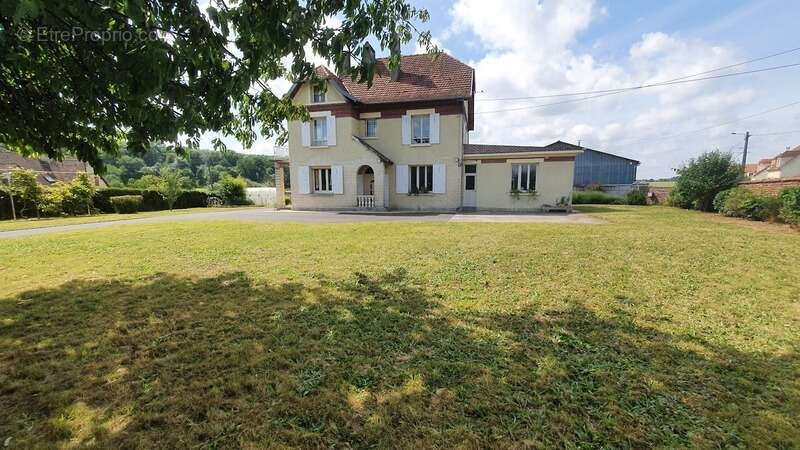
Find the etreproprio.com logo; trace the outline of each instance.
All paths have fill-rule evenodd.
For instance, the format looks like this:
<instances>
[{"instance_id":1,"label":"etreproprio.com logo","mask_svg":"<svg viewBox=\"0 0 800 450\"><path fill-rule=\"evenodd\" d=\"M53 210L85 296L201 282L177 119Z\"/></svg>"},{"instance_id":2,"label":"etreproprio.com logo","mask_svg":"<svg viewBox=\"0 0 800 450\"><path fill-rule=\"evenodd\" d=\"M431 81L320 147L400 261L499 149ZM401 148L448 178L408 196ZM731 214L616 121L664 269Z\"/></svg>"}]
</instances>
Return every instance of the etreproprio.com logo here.
<instances>
[{"instance_id":1,"label":"etreproprio.com logo","mask_svg":"<svg viewBox=\"0 0 800 450\"><path fill-rule=\"evenodd\" d=\"M144 30L89 30L79 27L73 27L67 30L57 30L44 27L33 28L24 25L17 28L15 33L18 39L24 42L92 42L96 43L111 42L137 42L158 40L159 38L157 31L153 30L148 31ZM4 34L5 30L0 25L0 35Z\"/></svg>"}]
</instances>

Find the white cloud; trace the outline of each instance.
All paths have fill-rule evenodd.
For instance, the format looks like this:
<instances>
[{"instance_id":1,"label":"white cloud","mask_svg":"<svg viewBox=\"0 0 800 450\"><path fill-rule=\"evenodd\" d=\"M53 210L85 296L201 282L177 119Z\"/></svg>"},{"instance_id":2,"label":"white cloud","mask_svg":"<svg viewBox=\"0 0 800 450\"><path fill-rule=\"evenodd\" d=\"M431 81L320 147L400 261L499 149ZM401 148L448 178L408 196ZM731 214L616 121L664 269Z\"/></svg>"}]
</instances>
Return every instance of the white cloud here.
<instances>
[{"instance_id":1,"label":"white cloud","mask_svg":"<svg viewBox=\"0 0 800 450\"><path fill-rule=\"evenodd\" d=\"M593 21L610 13L592 0L567 0L555 2L458 0L451 9L452 23L444 34L450 41L475 39L480 43L482 56L468 63L476 68L477 102L476 130L470 135L473 142L540 145L559 139L575 142L580 139L584 145L641 159L640 176L664 176L682 160L708 149L731 130L717 127L682 139L660 140L655 138L727 122L750 113L758 92L733 81L706 81L640 90L581 102L495 113L489 111L521 108L568 100L562 97L532 100L484 101L480 99L509 98L612 89L666 81L734 63L743 58L731 49L700 40L654 30L641 36L619 60L600 61L577 45L580 35L590 27ZM622 145L633 140L640 141L637 145Z\"/></svg>"}]
</instances>

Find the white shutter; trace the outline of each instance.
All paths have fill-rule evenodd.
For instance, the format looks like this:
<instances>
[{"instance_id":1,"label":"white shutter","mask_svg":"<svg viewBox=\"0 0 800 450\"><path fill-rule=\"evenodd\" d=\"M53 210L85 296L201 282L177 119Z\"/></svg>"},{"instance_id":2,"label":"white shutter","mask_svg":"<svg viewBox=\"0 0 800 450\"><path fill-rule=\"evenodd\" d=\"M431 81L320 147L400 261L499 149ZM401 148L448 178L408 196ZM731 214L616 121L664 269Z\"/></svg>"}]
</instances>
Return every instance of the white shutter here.
<instances>
[{"instance_id":1,"label":"white shutter","mask_svg":"<svg viewBox=\"0 0 800 450\"><path fill-rule=\"evenodd\" d=\"M440 120L440 114L436 113L430 114L430 140L431 144L440 144L440 132L439 128Z\"/></svg>"},{"instance_id":2,"label":"white shutter","mask_svg":"<svg viewBox=\"0 0 800 450\"><path fill-rule=\"evenodd\" d=\"M407 194L409 187L409 165L396 165L396 193L401 194Z\"/></svg>"},{"instance_id":3,"label":"white shutter","mask_svg":"<svg viewBox=\"0 0 800 450\"><path fill-rule=\"evenodd\" d=\"M445 164L433 164L433 193L437 193L441 194L446 192L446 168Z\"/></svg>"},{"instance_id":4,"label":"white shutter","mask_svg":"<svg viewBox=\"0 0 800 450\"><path fill-rule=\"evenodd\" d=\"M336 146L336 116L327 116L327 146Z\"/></svg>"},{"instance_id":5,"label":"white shutter","mask_svg":"<svg viewBox=\"0 0 800 450\"><path fill-rule=\"evenodd\" d=\"M402 144L407 145L411 145L411 117L408 115L402 115Z\"/></svg>"},{"instance_id":6,"label":"white shutter","mask_svg":"<svg viewBox=\"0 0 800 450\"><path fill-rule=\"evenodd\" d=\"M332 188L334 194L343 194L343 166L337 166L331 166Z\"/></svg>"},{"instance_id":7,"label":"white shutter","mask_svg":"<svg viewBox=\"0 0 800 450\"><path fill-rule=\"evenodd\" d=\"M306 147L310 146L310 123L308 122L302 122L301 125L301 142L302 146Z\"/></svg>"},{"instance_id":8,"label":"white shutter","mask_svg":"<svg viewBox=\"0 0 800 450\"><path fill-rule=\"evenodd\" d=\"M300 166L298 169L298 183L299 193L304 194L310 194L310 168L307 166Z\"/></svg>"}]
</instances>

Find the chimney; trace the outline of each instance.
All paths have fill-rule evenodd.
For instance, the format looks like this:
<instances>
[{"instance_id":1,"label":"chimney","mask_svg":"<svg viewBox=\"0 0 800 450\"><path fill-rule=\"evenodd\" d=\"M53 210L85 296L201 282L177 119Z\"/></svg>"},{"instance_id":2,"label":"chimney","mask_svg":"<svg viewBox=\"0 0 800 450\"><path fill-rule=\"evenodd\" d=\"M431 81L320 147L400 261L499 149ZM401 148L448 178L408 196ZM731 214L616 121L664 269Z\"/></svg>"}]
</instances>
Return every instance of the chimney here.
<instances>
[{"instance_id":1,"label":"chimney","mask_svg":"<svg viewBox=\"0 0 800 450\"><path fill-rule=\"evenodd\" d=\"M351 53L349 50L342 53L344 57L339 67L338 73L337 75L341 77L349 74L351 67Z\"/></svg>"},{"instance_id":2,"label":"chimney","mask_svg":"<svg viewBox=\"0 0 800 450\"><path fill-rule=\"evenodd\" d=\"M362 64L369 65L375 63L376 59L375 55L375 51L369 42L368 42L363 45L362 50Z\"/></svg>"},{"instance_id":3,"label":"chimney","mask_svg":"<svg viewBox=\"0 0 800 450\"><path fill-rule=\"evenodd\" d=\"M391 55L393 58L396 54L399 58L401 56L400 43L399 39L392 44L391 49ZM401 69L399 60L397 67L391 70L391 81L398 81L400 76Z\"/></svg>"}]
</instances>

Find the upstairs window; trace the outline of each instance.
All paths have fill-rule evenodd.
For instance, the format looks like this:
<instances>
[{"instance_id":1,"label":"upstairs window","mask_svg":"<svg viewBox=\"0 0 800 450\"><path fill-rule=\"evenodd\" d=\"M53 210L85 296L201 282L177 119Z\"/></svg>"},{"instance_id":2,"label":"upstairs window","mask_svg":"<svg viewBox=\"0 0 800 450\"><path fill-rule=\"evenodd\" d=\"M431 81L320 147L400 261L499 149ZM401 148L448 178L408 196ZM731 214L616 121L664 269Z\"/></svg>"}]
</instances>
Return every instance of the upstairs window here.
<instances>
[{"instance_id":1,"label":"upstairs window","mask_svg":"<svg viewBox=\"0 0 800 450\"><path fill-rule=\"evenodd\" d=\"M409 166L410 193L425 193L432 192L433 188L433 165L424 165L422 166Z\"/></svg>"},{"instance_id":2,"label":"upstairs window","mask_svg":"<svg viewBox=\"0 0 800 450\"><path fill-rule=\"evenodd\" d=\"M425 144L430 143L430 115L427 114L423 115L411 115L412 133L411 140L412 144Z\"/></svg>"},{"instance_id":3,"label":"upstairs window","mask_svg":"<svg viewBox=\"0 0 800 450\"><path fill-rule=\"evenodd\" d=\"M325 91L321 88L317 86L315 86L314 88L313 86L312 97L312 102L315 103L324 103L326 100L326 95Z\"/></svg>"},{"instance_id":4,"label":"upstairs window","mask_svg":"<svg viewBox=\"0 0 800 450\"><path fill-rule=\"evenodd\" d=\"M536 190L536 164L512 164L511 183L511 192L531 192Z\"/></svg>"},{"instance_id":5,"label":"upstairs window","mask_svg":"<svg viewBox=\"0 0 800 450\"><path fill-rule=\"evenodd\" d=\"M364 124L365 130L365 137L372 138L377 137L377 119L373 118L369 119L366 119Z\"/></svg>"},{"instance_id":6,"label":"upstairs window","mask_svg":"<svg viewBox=\"0 0 800 450\"><path fill-rule=\"evenodd\" d=\"M311 138L311 146L324 146L328 145L327 132L327 117L321 117L312 119Z\"/></svg>"}]
</instances>

